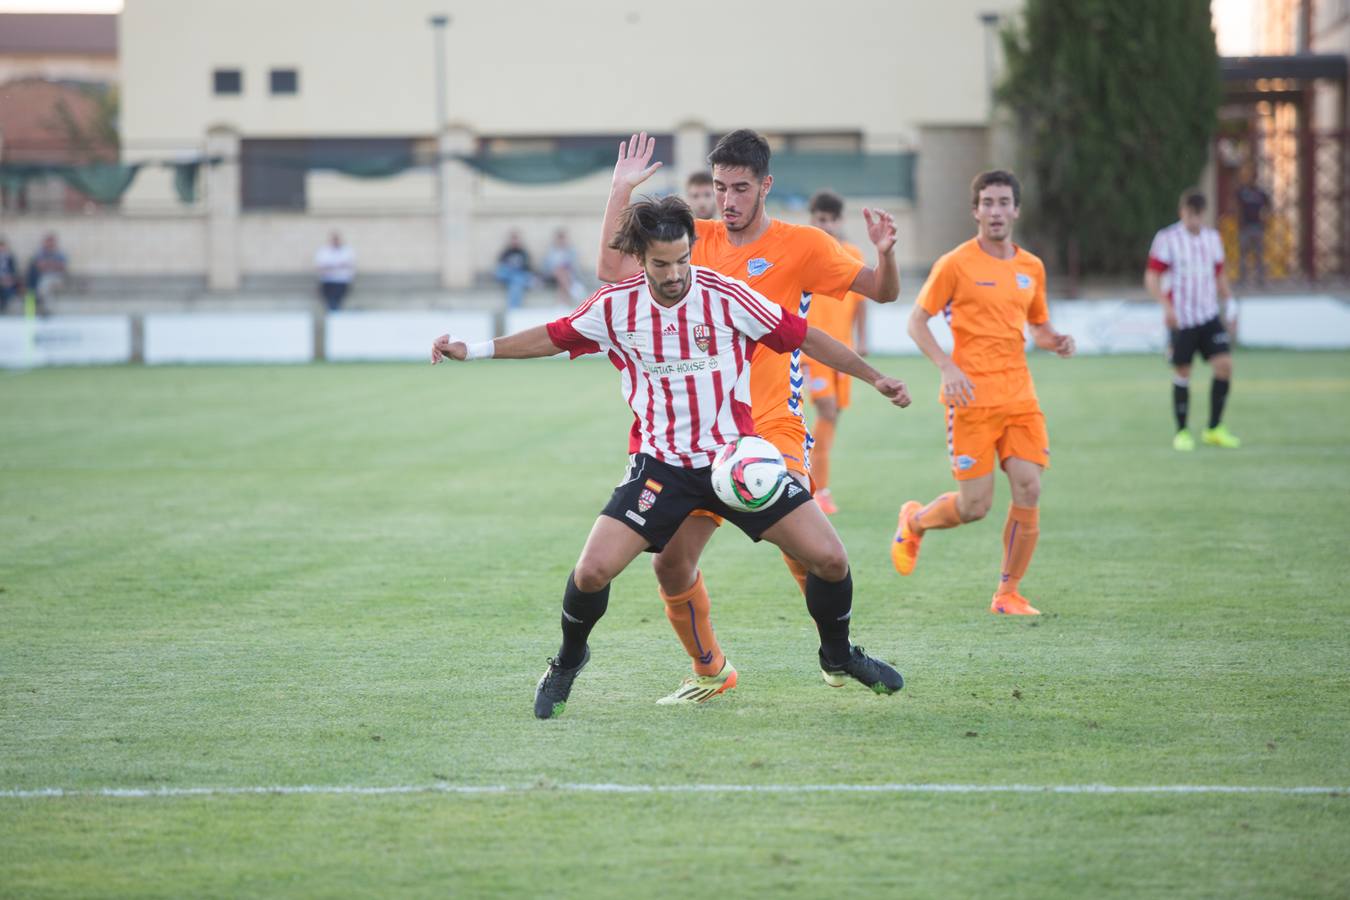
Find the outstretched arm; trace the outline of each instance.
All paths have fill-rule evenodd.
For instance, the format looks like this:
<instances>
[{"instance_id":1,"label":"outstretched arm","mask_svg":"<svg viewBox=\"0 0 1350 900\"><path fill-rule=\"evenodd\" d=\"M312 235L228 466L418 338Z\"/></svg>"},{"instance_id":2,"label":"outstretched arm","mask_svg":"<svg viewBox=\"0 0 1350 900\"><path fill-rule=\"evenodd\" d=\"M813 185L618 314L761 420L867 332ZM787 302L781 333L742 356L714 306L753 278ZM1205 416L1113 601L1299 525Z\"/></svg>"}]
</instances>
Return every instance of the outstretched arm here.
<instances>
[{"instance_id":1,"label":"outstretched arm","mask_svg":"<svg viewBox=\"0 0 1350 900\"><path fill-rule=\"evenodd\" d=\"M431 361L433 365L447 359L458 361L483 358L524 359L553 356L560 351L548 334L547 326L541 325L515 334L492 340L471 344L443 335L436 339L432 347Z\"/></svg>"},{"instance_id":2,"label":"outstretched arm","mask_svg":"<svg viewBox=\"0 0 1350 900\"><path fill-rule=\"evenodd\" d=\"M884 375L870 365L846 345L817 328L808 326L801 348L803 353L824 365L852 376L873 386L896 406L906 407L912 402L907 388L902 381Z\"/></svg>"},{"instance_id":3,"label":"outstretched arm","mask_svg":"<svg viewBox=\"0 0 1350 900\"><path fill-rule=\"evenodd\" d=\"M597 266L597 275L602 282L613 283L636 273L640 267L637 260L612 249L609 245L617 230L620 215L630 202L634 189L648 179L664 163L651 161L655 148L655 138L649 138L644 131L633 136L626 142L621 142L613 176L611 191L605 208Z\"/></svg>"},{"instance_id":4,"label":"outstretched arm","mask_svg":"<svg viewBox=\"0 0 1350 900\"><path fill-rule=\"evenodd\" d=\"M898 297L900 282L894 251L897 235L894 219L887 211L864 208L863 212L869 238L877 249L878 259L876 267L864 267L855 278L849 289L880 302L892 302Z\"/></svg>"}]
</instances>

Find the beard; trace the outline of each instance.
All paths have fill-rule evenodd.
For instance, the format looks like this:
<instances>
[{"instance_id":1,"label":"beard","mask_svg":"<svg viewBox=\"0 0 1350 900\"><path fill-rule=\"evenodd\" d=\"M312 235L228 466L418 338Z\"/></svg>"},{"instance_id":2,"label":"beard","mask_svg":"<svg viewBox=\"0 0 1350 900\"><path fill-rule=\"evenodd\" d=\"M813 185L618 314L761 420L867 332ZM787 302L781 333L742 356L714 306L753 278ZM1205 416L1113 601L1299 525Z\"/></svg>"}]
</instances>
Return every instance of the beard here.
<instances>
[{"instance_id":1,"label":"beard","mask_svg":"<svg viewBox=\"0 0 1350 900\"><path fill-rule=\"evenodd\" d=\"M725 225L729 231L736 231L743 230L757 220L762 209L763 201L763 194L757 196L754 204L748 214L738 214L736 221L733 223L729 222ZM723 218L725 222L725 214Z\"/></svg>"}]
</instances>

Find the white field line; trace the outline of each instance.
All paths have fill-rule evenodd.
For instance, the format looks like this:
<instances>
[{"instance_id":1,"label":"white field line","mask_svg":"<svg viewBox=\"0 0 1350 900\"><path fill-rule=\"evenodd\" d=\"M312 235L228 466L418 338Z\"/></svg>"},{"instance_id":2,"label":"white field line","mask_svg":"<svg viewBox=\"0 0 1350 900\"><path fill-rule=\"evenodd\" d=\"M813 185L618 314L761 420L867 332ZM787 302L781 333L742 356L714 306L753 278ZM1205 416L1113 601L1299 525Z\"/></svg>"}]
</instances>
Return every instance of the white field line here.
<instances>
[{"instance_id":1,"label":"white field line","mask_svg":"<svg viewBox=\"0 0 1350 900\"><path fill-rule=\"evenodd\" d=\"M1350 795L1350 787L1318 786L1151 785L1064 784L1060 785L904 783L876 784L683 784L668 785L540 782L532 784L504 785L460 785L445 783L392 786L310 785L131 788L110 787L82 789L53 788L0 790L0 799L65 798L102 798L123 799L250 795L388 795L411 794L488 795L543 793L598 794L960 794L1215 795L1292 795L1313 796Z\"/></svg>"}]
</instances>

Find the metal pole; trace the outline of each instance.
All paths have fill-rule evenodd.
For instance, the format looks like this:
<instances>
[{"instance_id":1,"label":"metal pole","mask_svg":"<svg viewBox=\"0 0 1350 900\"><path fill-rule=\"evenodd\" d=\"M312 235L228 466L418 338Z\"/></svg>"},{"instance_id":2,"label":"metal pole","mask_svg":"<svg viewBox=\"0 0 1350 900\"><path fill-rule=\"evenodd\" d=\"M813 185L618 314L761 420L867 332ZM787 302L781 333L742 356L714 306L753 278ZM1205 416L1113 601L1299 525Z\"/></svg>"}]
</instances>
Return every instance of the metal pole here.
<instances>
[{"instance_id":1,"label":"metal pole","mask_svg":"<svg viewBox=\"0 0 1350 900\"><path fill-rule=\"evenodd\" d=\"M447 115L446 106L446 92L447 86L445 50L445 30L450 21L450 17L444 13L430 16L428 21L433 30L435 70L435 89L436 119L433 134L438 136L445 127Z\"/></svg>"}]
</instances>

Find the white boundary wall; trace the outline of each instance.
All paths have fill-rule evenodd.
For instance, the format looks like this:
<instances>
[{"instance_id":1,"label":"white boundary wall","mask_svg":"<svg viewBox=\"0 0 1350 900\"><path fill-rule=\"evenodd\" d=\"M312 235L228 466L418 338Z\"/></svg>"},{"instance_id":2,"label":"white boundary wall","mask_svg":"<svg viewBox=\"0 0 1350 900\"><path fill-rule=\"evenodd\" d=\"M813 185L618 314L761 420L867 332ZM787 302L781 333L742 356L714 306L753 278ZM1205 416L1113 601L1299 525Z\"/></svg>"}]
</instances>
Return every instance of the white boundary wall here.
<instances>
[{"instance_id":1,"label":"white boundary wall","mask_svg":"<svg viewBox=\"0 0 1350 900\"><path fill-rule=\"evenodd\" d=\"M308 312L186 313L147 315L144 320L143 356L146 363L304 363L315 359L315 318ZM419 361L428 356L431 340L444 332L472 342L494 337L494 315L484 311L427 311L396 312L354 311L329 314L323 324L327 359L336 361L387 360ZM60 316L44 319L0 318L0 367L127 363L134 354L132 320L127 316ZM1350 350L1350 303L1326 295L1245 300L1239 305L1239 353L1243 347L1306 350ZM1150 303L1118 301L1058 301L1051 304L1052 323L1060 330L1074 335L1082 354L1162 352L1168 341L1158 308ZM868 345L872 353L914 355L918 352L905 331L910 305L891 304L868 309ZM509 310L503 318L504 333L509 334L550 322L572 311L568 306ZM940 315L929 322L940 344L950 350L952 335Z\"/></svg>"},{"instance_id":2,"label":"white boundary wall","mask_svg":"<svg viewBox=\"0 0 1350 900\"><path fill-rule=\"evenodd\" d=\"M304 363L314 360L314 317L307 312L278 312L274 313L191 313L146 315L144 323L144 359L147 364L182 363Z\"/></svg>"},{"instance_id":3,"label":"white boundary wall","mask_svg":"<svg viewBox=\"0 0 1350 900\"><path fill-rule=\"evenodd\" d=\"M429 361L432 341L439 335L447 333L458 339L470 342L483 341L494 337L493 315L486 312L373 312L351 311L329 314L325 321L325 357L331 361L410 360Z\"/></svg>"},{"instance_id":4,"label":"white boundary wall","mask_svg":"<svg viewBox=\"0 0 1350 900\"><path fill-rule=\"evenodd\" d=\"M37 366L128 363L132 357L132 331L130 318L125 316L67 316L29 320L20 318L0 318L0 368L25 368Z\"/></svg>"}]
</instances>

